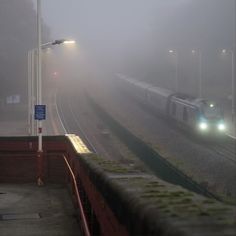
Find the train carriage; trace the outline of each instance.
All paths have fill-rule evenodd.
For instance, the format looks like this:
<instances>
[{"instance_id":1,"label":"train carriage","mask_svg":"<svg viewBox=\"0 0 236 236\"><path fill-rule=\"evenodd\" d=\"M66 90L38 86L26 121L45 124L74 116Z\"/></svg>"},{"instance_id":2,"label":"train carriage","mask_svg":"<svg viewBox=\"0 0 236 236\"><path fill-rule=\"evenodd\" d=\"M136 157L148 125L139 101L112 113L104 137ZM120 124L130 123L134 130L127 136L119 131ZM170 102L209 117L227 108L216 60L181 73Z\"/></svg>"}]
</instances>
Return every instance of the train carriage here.
<instances>
[{"instance_id":1,"label":"train carriage","mask_svg":"<svg viewBox=\"0 0 236 236\"><path fill-rule=\"evenodd\" d=\"M173 92L169 90L165 89L161 89L158 87L152 87L149 86L148 90L147 88L147 103L154 107L158 110L163 113L168 113L169 102L170 98L173 94Z\"/></svg>"},{"instance_id":2,"label":"train carriage","mask_svg":"<svg viewBox=\"0 0 236 236\"><path fill-rule=\"evenodd\" d=\"M190 128L195 131L197 130L201 133L207 134L211 133L218 134L224 134L226 129L226 128L222 111L218 105L206 99L197 98L184 94L176 93L170 90L151 85L145 82L142 82L126 76L125 75L117 74L118 77L123 87L125 87L126 91L130 94L149 105L156 110L183 125Z\"/></svg>"}]
</instances>

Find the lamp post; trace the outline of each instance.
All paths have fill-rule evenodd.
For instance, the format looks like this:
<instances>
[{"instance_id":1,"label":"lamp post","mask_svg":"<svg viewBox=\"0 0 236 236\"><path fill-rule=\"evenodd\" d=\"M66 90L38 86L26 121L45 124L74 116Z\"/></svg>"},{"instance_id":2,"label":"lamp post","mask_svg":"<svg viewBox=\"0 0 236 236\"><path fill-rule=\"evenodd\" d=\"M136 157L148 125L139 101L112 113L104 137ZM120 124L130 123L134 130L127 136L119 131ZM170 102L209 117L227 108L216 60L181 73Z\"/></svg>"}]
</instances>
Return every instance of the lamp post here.
<instances>
[{"instance_id":1,"label":"lamp post","mask_svg":"<svg viewBox=\"0 0 236 236\"><path fill-rule=\"evenodd\" d=\"M41 58L41 13L41 0L37 0L37 47L37 60L37 103L38 105L42 105L42 78L41 69L42 65ZM38 123L38 143L37 162L37 182L39 186L43 185L43 180L42 182L43 176L43 158L42 139L42 120L39 120Z\"/></svg>"},{"instance_id":2,"label":"lamp post","mask_svg":"<svg viewBox=\"0 0 236 236\"><path fill-rule=\"evenodd\" d=\"M35 135L35 129L34 114L34 110L35 100L38 105L39 103L38 97L39 91L35 91L39 84L38 78L36 82L35 80L35 66L36 56L38 51L37 47L33 49L28 51L28 134L31 135ZM50 48L51 47L55 45L64 44L73 44L76 42L73 40L61 39L45 43L41 45L41 50ZM37 71L38 66L36 70Z\"/></svg>"},{"instance_id":3,"label":"lamp post","mask_svg":"<svg viewBox=\"0 0 236 236\"><path fill-rule=\"evenodd\" d=\"M198 97L201 98L202 98L202 93L203 95L202 91L203 85L202 70L202 54L201 50L197 50L193 49L192 52L193 55L197 55L196 54L198 55L198 74L199 72L198 79Z\"/></svg>"},{"instance_id":4,"label":"lamp post","mask_svg":"<svg viewBox=\"0 0 236 236\"><path fill-rule=\"evenodd\" d=\"M60 44L64 42L65 43L74 43L74 41L64 40L56 40L53 42L49 42L45 44L42 44L41 35L41 0L37 0L37 107L42 107L42 56L42 48L45 48L51 45ZM38 136L38 141L37 162L37 182L39 186L43 185L43 180L42 182L43 176L43 157L42 136L42 130L43 126L42 119L37 119L38 128L37 132Z\"/></svg>"},{"instance_id":5,"label":"lamp post","mask_svg":"<svg viewBox=\"0 0 236 236\"><path fill-rule=\"evenodd\" d=\"M231 110L232 122L234 121L235 115L235 98L236 100L235 95L235 55L233 50L229 50L223 49L221 53L224 55L227 55L227 53L230 53L231 57L231 88L232 86L231 91Z\"/></svg>"},{"instance_id":6,"label":"lamp post","mask_svg":"<svg viewBox=\"0 0 236 236\"><path fill-rule=\"evenodd\" d=\"M170 49L169 52L170 54L175 55L175 89L177 93L179 89L178 72L178 54L177 50L174 50Z\"/></svg>"},{"instance_id":7,"label":"lamp post","mask_svg":"<svg viewBox=\"0 0 236 236\"><path fill-rule=\"evenodd\" d=\"M36 87L35 80L35 63L36 59L35 57L37 50L35 49L31 49L33 50L28 51L28 134L31 135L35 135L34 122L34 115L33 110L34 112L35 99L36 101L35 92L35 85Z\"/></svg>"}]
</instances>

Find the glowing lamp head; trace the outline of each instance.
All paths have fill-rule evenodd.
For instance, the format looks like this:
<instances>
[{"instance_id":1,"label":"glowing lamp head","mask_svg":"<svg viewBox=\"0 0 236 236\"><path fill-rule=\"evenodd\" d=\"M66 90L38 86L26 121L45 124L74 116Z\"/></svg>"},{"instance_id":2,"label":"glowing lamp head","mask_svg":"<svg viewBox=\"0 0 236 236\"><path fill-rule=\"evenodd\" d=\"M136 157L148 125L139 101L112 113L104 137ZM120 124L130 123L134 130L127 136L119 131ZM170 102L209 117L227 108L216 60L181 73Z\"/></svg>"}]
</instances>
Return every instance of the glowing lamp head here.
<instances>
[{"instance_id":1,"label":"glowing lamp head","mask_svg":"<svg viewBox=\"0 0 236 236\"><path fill-rule=\"evenodd\" d=\"M211 103L210 106L212 109L214 106L214 104Z\"/></svg>"},{"instance_id":2,"label":"glowing lamp head","mask_svg":"<svg viewBox=\"0 0 236 236\"><path fill-rule=\"evenodd\" d=\"M227 50L226 49L222 49L221 53L222 51L222 54L226 54Z\"/></svg>"},{"instance_id":3,"label":"glowing lamp head","mask_svg":"<svg viewBox=\"0 0 236 236\"><path fill-rule=\"evenodd\" d=\"M66 40L62 43L67 44L75 44L75 40Z\"/></svg>"}]
</instances>

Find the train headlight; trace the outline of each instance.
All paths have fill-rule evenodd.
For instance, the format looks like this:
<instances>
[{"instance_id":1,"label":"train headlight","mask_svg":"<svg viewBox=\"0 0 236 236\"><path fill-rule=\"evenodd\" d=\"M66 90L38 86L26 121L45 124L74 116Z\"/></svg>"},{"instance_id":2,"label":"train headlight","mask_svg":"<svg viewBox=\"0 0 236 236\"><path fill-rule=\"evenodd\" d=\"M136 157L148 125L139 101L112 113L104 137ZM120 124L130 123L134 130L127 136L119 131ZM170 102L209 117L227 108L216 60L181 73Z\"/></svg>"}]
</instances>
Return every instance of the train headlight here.
<instances>
[{"instance_id":1,"label":"train headlight","mask_svg":"<svg viewBox=\"0 0 236 236\"><path fill-rule=\"evenodd\" d=\"M206 130L208 128L208 124L206 122L202 122L199 124L199 128L202 130Z\"/></svg>"},{"instance_id":2,"label":"train headlight","mask_svg":"<svg viewBox=\"0 0 236 236\"><path fill-rule=\"evenodd\" d=\"M226 128L224 123L220 123L219 125L218 123L218 130L220 131L224 131Z\"/></svg>"}]
</instances>

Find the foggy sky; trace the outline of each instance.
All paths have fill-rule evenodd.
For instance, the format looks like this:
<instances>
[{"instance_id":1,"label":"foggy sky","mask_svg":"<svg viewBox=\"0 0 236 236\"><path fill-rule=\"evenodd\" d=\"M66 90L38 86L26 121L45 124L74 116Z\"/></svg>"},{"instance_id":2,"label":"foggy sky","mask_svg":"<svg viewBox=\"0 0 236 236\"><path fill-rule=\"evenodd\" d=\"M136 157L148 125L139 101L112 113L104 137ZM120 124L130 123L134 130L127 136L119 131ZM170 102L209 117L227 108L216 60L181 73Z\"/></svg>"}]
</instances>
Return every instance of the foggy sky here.
<instances>
[{"instance_id":1,"label":"foggy sky","mask_svg":"<svg viewBox=\"0 0 236 236\"><path fill-rule=\"evenodd\" d=\"M42 0L43 11L43 18L51 29L51 34L53 39L60 38L75 38L80 46L95 54L110 55L118 55L125 52L129 55L129 51L143 51L147 53L160 49L167 50L171 48L179 49L183 51L193 48L204 50L211 48L215 50L219 48L232 48L234 43L235 19L235 15L234 0L130 0L101 0L97 1L93 0Z\"/></svg>"},{"instance_id":2,"label":"foggy sky","mask_svg":"<svg viewBox=\"0 0 236 236\"><path fill-rule=\"evenodd\" d=\"M161 40L165 40L172 36L176 36L175 40L179 41L184 40L192 34L199 39L205 40L209 37L208 32L214 37L221 35L229 36L233 29L235 10L233 6L234 0L148 0L102 0L98 1L78 0L42 0L43 10L43 16L45 20L51 28L53 37L74 37L93 42L102 43L111 41L122 42L129 39L138 39L138 37L145 37L144 34L151 36L160 34ZM233 43L229 40L224 40L221 44Z\"/></svg>"},{"instance_id":3,"label":"foggy sky","mask_svg":"<svg viewBox=\"0 0 236 236\"><path fill-rule=\"evenodd\" d=\"M72 38L76 39L80 49L87 54L93 59L107 68L120 64L120 68L115 68L120 71L126 67L131 74L138 75L142 78L150 78L151 80L162 77L163 81L167 81L167 78L172 77L174 65L171 67L167 53L169 49L176 49L179 53L179 73L181 78L187 81L196 80L197 76L193 74L194 69L192 59L189 53L193 49L201 50L203 54L203 75L207 81L220 80L224 77L230 84L230 70L226 62L224 66L219 56L219 50L224 48L228 49L232 49L235 43L235 0L118 0L67 0L42 0L42 10L44 20L51 29L51 35L52 39L64 38ZM161 81L157 81L160 86L166 86Z\"/></svg>"}]
</instances>

